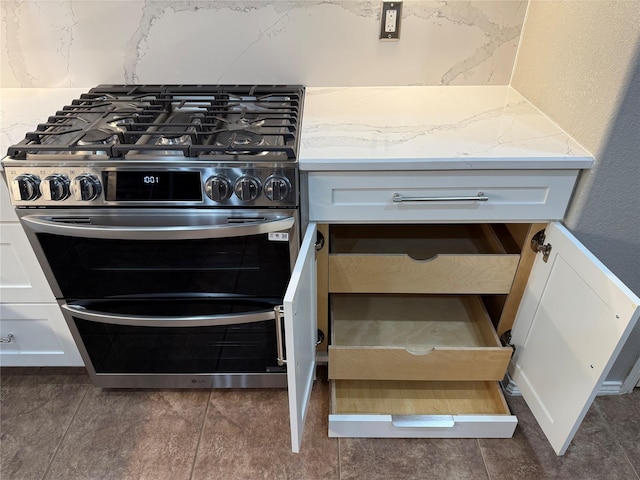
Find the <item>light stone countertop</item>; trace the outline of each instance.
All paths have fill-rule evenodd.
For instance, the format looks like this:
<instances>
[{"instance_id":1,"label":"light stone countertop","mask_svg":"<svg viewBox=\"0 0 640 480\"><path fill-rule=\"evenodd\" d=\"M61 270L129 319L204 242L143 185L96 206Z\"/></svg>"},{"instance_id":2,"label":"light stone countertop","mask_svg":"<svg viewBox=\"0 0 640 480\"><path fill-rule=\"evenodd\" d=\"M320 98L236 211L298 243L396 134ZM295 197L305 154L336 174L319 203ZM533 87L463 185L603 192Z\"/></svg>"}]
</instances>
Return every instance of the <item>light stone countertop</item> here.
<instances>
[{"instance_id":1,"label":"light stone countertop","mask_svg":"<svg viewBox=\"0 0 640 480\"><path fill-rule=\"evenodd\" d=\"M388 170L531 169L572 169L591 168L594 157L510 86L443 86L411 87L396 87L306 88L299 160L302 171Z\"/></svg>"},{"instance_id":2,"label":"light stone countertop","mask_svg":"<svg viewBox=\"0 0 640 480\"><path fill-rule=\"evenodd\" d=\"M303 171L354 170L544 169L591 168L594 158L549 119L509 86L445 86L441 87L374 87L306 88L302 119L299 164ZM8 147L22 140L26 132L35 130L36 126L90 89L82 88L0 88L0 156L6 155Z\"/></svg>"}]
</instances>

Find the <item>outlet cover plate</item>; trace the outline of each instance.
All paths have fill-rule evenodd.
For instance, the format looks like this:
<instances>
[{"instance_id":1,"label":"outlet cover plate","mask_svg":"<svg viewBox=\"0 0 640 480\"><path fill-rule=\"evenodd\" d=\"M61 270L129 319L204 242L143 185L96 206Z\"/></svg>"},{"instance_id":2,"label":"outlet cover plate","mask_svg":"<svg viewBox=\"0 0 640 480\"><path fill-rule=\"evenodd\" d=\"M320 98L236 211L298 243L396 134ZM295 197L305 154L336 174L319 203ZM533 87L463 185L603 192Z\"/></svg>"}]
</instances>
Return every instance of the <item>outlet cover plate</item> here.
<instances>
[{"instance_id":1,"label":"outlet cover plate","mask_svg":"<svg viewBox=\"0 0 640 480\"><path fill-rule=\"evenodd\" d=\"M380 31L379 40L399 40L402 11L402 1L383 1L380 24Z\"/></svg>"}]
</instances>

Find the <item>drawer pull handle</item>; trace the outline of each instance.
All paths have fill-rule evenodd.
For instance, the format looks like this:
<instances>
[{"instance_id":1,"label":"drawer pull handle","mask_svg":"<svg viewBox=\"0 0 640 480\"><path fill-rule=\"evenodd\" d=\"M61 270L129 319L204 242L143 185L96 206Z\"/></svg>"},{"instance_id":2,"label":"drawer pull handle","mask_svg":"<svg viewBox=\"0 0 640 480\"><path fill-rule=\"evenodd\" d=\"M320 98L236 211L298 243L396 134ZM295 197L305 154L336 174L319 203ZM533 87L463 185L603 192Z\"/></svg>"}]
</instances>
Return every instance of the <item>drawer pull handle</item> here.
<instances>
[{"instance_id":1,"label":"drawer pull handle","mask_svg":"<svg viewBox=\"0 0 640 480\"><path fill-rule=\"evenodd\" d=\"M5 337L0 337L0 343L12 343L14 336L12 333L10 333Z\"/></svg>"},{"instance_id":2,"label":"drawer pull handle","mask_svg":"<svg viewBox=\"0 0 640 480\"><path fill-rule=\"evenodd\" d=\"M393 426L398 427L421 428L451 428L455 426L455 421L452 415L392 415L392 422Z\"/></svg>"},{"instance_id":3,"label":"drawer pull handle","mask_svg":"<svg viewBox=\"0 0 640 480\"><path fill-rule=\"evenodd\" d=\"M477 196L453 196L431 197L415 197L405 196L398 193L394 193L392 198L394 203L411 202L434 202L457 201L487 201L490 199L482 192L478 192Z\"/></svg>"},{"instance_id":4,"label":"drawer pull handle","mask_svg":"<svg viewBox=\"0 0 640 480\"><path fill-rule=\"evenodd\" d=\"M425 350L414 349L405 347L405 351L409 354L415 356L424 356L429 354L435 351L435 347L432 347Z\"/></svg>"},{"instance_id":5,"label":"drawer pull handle","mask_svg":"<svg viewBox=\"0 0 640 480\"><path fill-rule=\"evenodd\" d=\"M284 344L283 324L284 320L284 305L279 305L274 308L275 313L276 331L276 336L277 362L278 366L284 366L287 362L285 357Z\"/></svg>"}]
</instances>

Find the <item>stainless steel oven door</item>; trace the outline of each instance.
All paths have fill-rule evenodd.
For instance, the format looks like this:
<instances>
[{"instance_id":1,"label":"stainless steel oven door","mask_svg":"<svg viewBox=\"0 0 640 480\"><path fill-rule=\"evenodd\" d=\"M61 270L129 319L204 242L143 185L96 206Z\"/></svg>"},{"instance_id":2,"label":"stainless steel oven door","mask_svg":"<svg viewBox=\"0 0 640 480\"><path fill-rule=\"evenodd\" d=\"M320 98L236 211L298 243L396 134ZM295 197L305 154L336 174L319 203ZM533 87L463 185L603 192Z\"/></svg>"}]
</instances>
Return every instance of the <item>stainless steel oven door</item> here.
<instances>
[{"instance_id":1,"label":"stainless steel oven door","mask_svg":"<svg viewBox=\"0 0 640 480\"><path fill-rule=\"evenodd\" d=\"M103 300L81 301L60 306L84 359L94 384L101 387L134 388L201 388L286 387L286 368L278 364L278 335L275 308L255 302L233 302L204 298L195 298L188 302L172 299L146 300Z\"/></svg>"},{"instance_id":2,"label":"stainless steel oven door","mask_svg":"<svg viewBox=\"0 0 640 480\"><path fill-rule=\"evenodd\" d=\"M287 286L292 266L297 255L298 243L297 210L260 210L128 209L119 209L18 211L22 223L57 298L61 299L163 296L220 295L281 298Z\"/></svg>"}]
</instances>

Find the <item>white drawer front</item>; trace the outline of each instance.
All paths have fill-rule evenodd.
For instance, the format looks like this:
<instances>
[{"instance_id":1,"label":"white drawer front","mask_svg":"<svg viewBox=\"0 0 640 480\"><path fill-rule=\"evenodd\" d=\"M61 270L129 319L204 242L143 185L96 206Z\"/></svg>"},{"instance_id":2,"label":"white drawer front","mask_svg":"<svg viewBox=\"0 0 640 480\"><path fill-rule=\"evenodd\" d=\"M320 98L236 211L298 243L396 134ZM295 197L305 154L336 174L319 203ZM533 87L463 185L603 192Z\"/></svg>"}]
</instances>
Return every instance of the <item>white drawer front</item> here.
<instances>
[{"instance_id":1,"label":"white drawer front","mask_svg":"<svg viewBox=\"0 0 640 480\"><path fill-rule=\"evenodd\" d=\"M69 330L57 304L1 304L0 309L0 337L4 340L0 345L0 363L4 366L82 366L83 362L73 340Z\"/></svg>"},{"instance_id":2,"label":"white drawer front","mask_svg":"<svg viewBox=\"0 0 640 480\"><path fill-rule=\"evenodd\" d=\"M485 170L460 172L450 171L383 172L313 172L309 174L309 216L311 221L326 222L451 222L530 221L545 221L563 218L578 174L577 170L532 171L525 170L513 171ZM394 201L395 194L420 200ZM474 199L479 196L486 197L485 201Z\"/></svg>"},{"instance_id":3,"label":"white drawer front","mask_svg":"<svg viewBox=\"0 0 640 480\"><path fill-rule=\"evenodd\" d=\"M329 414L329 437L386 438L512 438L517 424L517 418L513 415L448 415L426 416L417 415L407 416L383 415Z\"/></svg>"}]
</instances>

